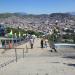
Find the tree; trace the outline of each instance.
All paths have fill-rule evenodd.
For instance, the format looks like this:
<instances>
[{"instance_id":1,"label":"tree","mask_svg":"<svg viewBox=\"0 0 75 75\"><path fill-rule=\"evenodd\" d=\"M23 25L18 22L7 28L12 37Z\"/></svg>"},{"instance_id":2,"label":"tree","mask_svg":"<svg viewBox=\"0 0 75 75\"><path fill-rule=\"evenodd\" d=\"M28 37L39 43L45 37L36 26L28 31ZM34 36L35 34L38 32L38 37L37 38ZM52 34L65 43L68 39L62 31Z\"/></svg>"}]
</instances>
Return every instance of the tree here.
<instances>
[{"instance_id":1,"label":"tree","mask_svg":"<svg viewBox=\"0 0 75 75\"><path fill-rule=\"evenodd\" d=\"M73 43L75 43L75 35L73 35Z\"/></svg>"}]
</instances>

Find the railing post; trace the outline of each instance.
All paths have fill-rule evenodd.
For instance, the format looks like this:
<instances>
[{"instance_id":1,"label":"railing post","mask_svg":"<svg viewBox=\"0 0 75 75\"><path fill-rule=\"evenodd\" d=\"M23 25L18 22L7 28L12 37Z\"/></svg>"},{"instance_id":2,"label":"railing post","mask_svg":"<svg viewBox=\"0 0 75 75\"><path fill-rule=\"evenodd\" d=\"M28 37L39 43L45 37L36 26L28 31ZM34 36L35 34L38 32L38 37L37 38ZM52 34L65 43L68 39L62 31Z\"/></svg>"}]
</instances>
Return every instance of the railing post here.
<instances>
[{"instance_id":1,"label":"railing post","mask_svg":"<svg viewBox=\"0 0 75 75\"><path fill-rule=\"evenodd\" d=\"M48 75L48 73L44 74L47 75Z\"/></svg>"},{"instance_id":2,"label":"railing post","mask_svg":"<svg viewBox=\"0 0 75 75\"><path fill-rule=\"evenodd\" d=\"M15 51L16 63L17 61L17 52L15 47Z\"/></svg>"},{"instance_id":3,"label":"railing post","mask_svg":"<svg viewBox=\"0 0 75 75\"><path fill-rule=\"evenodd\" d=\"M28 53L28 49L26 44L26 53Z\"/></svg>"},{"instance_id":4,"label":"railing post","mask_svg":"<svg viewBox=\"0 0 75 75\"><path fill-rule=\"evenodd\" d=\"M35 75L40 75L38 73Z\"/></svg>"},{"instance_id":5,"label":"railing post","mask_svg":"<svg viewBox=\"0 0 75 75\"><path fill-rule=\"evenodd\" d=\"M24 48L23 50L23 59L24 57Z\"/></svg>"}]
</instances>

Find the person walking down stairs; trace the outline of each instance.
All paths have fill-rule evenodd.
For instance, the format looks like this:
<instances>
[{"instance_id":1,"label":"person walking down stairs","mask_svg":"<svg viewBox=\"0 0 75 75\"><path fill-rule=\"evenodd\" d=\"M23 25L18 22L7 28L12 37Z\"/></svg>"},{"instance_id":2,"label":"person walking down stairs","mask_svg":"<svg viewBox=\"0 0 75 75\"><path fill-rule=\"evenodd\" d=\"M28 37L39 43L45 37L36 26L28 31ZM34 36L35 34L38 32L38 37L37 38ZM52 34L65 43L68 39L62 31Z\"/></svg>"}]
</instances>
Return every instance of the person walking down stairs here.
<instances>
[{"instance_id":1,"label":"person walking down stairs","mask_svg":"<svg viewBox=\"0 0 75 75\"><path fill-rule=\"evenodd\" d=\"M31 50L33 48L34 40L32 37L30 40L30 42Z\"/></svg>"}]
</instances>

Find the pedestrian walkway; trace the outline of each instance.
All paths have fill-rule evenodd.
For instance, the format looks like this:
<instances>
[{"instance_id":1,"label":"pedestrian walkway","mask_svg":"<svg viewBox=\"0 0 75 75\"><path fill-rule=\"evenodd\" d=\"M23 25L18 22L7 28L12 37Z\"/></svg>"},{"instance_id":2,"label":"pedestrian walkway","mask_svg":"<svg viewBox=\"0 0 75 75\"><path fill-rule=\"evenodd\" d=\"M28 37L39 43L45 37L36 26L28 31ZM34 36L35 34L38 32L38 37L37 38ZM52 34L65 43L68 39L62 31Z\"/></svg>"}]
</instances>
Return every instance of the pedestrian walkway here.
<instances>
[{"instance_id":1,"label":"pedestrian walkway","mask_svg":"<svg viewBox=\"0 0 75 75\"><path fill-rule=\"evenodd\" d=\"M35 39L34 44L34 45L33 49L30 48L30 44L27 45L28 49L28 53L36 56L37 54L39 56L40 55L47 52L49 50L50 50L49 44L47 48L41 48L40 41L42 40L39 38L37 39Z\"/></svg>"},{"instance_id":2,"label":"pedestrian walkway","mask_svg":"<svg viewBox=\"0 0 75 75\"><path fill-rule=\"evenodd\" d=\"M52 50L49 45L49 43L47 43L47 48L41 48L40 41L41 43L41 39L40 38L36 38L34 42L33 50L32 48L31 50L30 43L28 42L23 45L18 46L18 48L25 48L27 46L28 51L26 52L29 52L25 55L29 57L30 56L59 56L60 54L61 53L51 52L51 50Z\"/></svg>"},{"instance_id":3,"label":"pedestrian walkway","mask_svg":"<svg viewBox=\"0 0 75 75\"><path fill-rule=\"evenodd\" d=\"M29 42L26 43L17 47L18 48L25 48L27 45L28 51L29 52L25 53L24 58L19 59L18 62L14 62L0 69L0 75L74 75L75 73L75 62L74 64L75 60L75 59L73 59L65 58L61 57L61 55L59 51L56 53L57 52L53 52L49 51L52 49L49 47L49 44L47 48L43 48L43 50L40 46L40 38L36 38L34 44L34 48L32 49L31 50Z\"/></svg>"}]
</instances>

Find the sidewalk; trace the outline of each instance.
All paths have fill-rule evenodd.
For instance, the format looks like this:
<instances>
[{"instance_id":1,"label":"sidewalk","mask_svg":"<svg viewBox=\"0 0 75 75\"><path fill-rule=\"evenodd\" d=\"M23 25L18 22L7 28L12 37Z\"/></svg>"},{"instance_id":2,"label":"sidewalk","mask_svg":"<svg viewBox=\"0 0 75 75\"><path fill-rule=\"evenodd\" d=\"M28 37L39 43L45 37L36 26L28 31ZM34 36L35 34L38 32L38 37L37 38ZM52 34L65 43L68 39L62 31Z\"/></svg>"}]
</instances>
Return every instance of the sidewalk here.
<instances>
[{"instance_id":1,"label":"sidewalk","mask_svg":"<svg viewBox=\"0 0 75 75\"><path fill-rule=\"evenodd\" d=\"M12 63L0 69L0 75L74 75L75 73L75 59L64 58L60 57L59 53L52 52L54 53L49 52L50 48L50 47L42 49L40 47L40 39L36 39L34 44L34 48L32 49L30 49L30 47L29 43L24 44L24 45L19 46L19 48L25 48L26 44L28 48L28 53L25 53L25 57L20 59L19 59L17 63L15 62Z\"/></svg>"},{"instance_id":2,"label":"sidewalk","mask_svg":"<svg viewBox=\"0 0 75 75\"><path fill-rule=\"evenodd\" d=\"M47 50L50 50L49 44L47 48L41 48L40 43L41 39L40 38L36 38L34 42L34 45L32 50L30 47L30 43L28 42L23 45L18 46L17 48L25 48L26 50L26 46L27 44L28 51L27 55L35 55L36 56L37 54L38 56L43 54L41 53L45 53L49 51Z\"/></svg>"}]
</instances>

